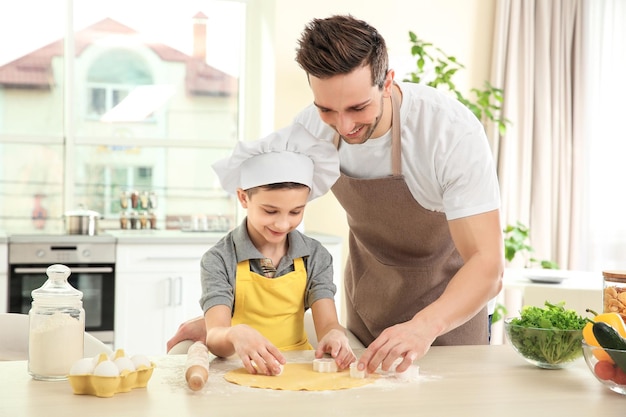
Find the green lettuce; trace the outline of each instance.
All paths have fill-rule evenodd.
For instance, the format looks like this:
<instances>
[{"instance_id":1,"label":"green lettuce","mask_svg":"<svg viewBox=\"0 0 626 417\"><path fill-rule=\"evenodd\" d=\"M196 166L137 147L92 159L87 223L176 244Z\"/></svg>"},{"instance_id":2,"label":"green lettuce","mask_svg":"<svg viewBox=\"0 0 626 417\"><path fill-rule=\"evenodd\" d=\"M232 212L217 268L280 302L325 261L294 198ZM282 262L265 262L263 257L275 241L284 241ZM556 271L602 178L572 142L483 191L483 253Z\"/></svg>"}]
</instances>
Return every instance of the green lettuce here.
<instances>
[{"instance_id":1,"label":"green lettuce","mask_svg":"<svg viewBox=\"0 0 626 417\"><path fill-rule=\"evenodd\" d=\"M522 310L520 316L509 320L510 324L521 327L510 326L508 331L511 341L520 353L529 359L551 364L556 364L572 360L581 356L582 352L581 344L582 330L588 321L573 310L563 308L565 303L553 304L546 301L545 308L533 306L525 306ZM563 332L559 330L580 330L577 332Z\"/></svg>"}]
</instances>

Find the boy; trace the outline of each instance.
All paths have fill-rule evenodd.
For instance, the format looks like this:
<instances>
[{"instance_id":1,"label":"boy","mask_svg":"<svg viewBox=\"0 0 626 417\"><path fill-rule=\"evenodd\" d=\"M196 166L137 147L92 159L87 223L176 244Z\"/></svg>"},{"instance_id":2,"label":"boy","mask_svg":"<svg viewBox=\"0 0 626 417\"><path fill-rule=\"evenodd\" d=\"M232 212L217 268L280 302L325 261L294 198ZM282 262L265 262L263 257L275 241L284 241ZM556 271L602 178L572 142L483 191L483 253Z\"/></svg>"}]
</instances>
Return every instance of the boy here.
<instances>
[{"instance_id":1,"label":"boy","mask_svg":"<svg viewBox=\"0 0 626 417\"><path fill-rule=\"evenodd\" d=\"M339 368L343 369L356 359L349 345L345 329L339 324L333 297L336 289L333 283L332 257L321 244L295 230L302 220L306 203L327 192L339 176L339 165L337 153L332 144L318 140L298 123L257 141L239 143L229 158L217 162L213 166L224 189L235 195L248 214L242 224L223 238L203 256L201 263L202 293L201 303L207 332L206 343L210 351L218 356L226 357L236 353L249 373L278 375L285 360L280 350L297 350L312 349L304 330L303 316L306 308L311 308L319 343L315 354L318 358L327 352L334 358Z\"/></svg>"}]
</instances>

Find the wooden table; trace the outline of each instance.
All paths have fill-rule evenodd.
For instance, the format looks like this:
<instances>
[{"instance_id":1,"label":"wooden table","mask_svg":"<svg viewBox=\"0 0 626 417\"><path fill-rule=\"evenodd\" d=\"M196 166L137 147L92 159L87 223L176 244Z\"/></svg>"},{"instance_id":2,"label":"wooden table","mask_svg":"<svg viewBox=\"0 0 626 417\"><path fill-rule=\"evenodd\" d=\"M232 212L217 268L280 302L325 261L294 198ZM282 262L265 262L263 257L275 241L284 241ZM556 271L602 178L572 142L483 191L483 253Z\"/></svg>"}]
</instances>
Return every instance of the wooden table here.
<instances>
[{"instance_id":1,"label":"wooden table","mask_svg":"<svg viewBox=\"0 0 626 417\"><path fill-rule=\"evenodd\" d=\"M368 386L349 390L314 392L273 391L243 387L228 383L222 378L225 371L241 366L238 359L216 359L212 362L210 378L203 390L194 392L187 388L182 374L186 355L172 355L153 358L157 366L147 388L118 394L111 398L102 398L73 394L68 381L46 382L32 380L27 373L25 361L0 362L0 417L15 417L165 416L172 417L201 416L290 416L343 416L464 416L586 416L624 416L626 412L626 397L612 392L595 380L582 359L570 368L559 370L543 370L526 363L508 345L486 346L433 347L427 355L418 361L421 376L417 380L405 382L392 378L383 378ZM295 362L312 361L312 351L288 353L288 360Z\"/></svg>"}]
</instances>

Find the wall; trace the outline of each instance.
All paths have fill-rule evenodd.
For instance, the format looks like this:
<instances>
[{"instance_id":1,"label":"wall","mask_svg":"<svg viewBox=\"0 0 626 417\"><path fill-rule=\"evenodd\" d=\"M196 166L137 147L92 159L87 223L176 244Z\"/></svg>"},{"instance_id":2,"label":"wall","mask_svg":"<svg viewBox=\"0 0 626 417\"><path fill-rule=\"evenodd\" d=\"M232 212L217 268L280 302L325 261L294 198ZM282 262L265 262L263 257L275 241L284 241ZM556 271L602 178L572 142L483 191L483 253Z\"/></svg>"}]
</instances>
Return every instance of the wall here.
<instances>
[{"instance_id":1,"label":"wall","mask_svg":"<svg viewBox=\"0 0 626 417\"><path fill-rule=\"evenodd\" d=\"M295 2L291 0L275 0L274 8L275 80L275 124L277 128L289 124L297 112L312 101L312 96L303 72L294 60L297 41L303 28L312 18L321 18L336 14L350 14L373 25L385 38L390 55L391 66L396 70L396 79L400 80L413 69L408 32L413 31L424 40L432 42L448 54L454 55L467 69L458 74L457 83L460 90L465 92L474 87L481 87L489 77L494 19L496 0L389 0L384 2L365 0L317 0L313 2ZM313 202L307 207L305 219L305 230L340 235L347 239L347 227L343 211L331 193Z\"/></svg>"}]
</instances>

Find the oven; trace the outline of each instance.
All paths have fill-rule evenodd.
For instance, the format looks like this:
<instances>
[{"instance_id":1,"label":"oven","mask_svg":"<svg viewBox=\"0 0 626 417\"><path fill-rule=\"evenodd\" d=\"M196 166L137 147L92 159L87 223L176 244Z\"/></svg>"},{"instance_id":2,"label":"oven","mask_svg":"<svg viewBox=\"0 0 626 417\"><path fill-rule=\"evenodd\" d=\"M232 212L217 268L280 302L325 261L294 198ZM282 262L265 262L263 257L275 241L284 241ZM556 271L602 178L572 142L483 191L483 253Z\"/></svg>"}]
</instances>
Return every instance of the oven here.
<instances>
[{"instance_id":1,"label":"oven","mask_svg":"<svg viewBox=\"0 0 626 417\"><path fill-rule=\"evenodd\" d=\"M85 311L85 323L86 331L105 343L112 347L114 342L115 267L116 239L107 235L88 236L84 235L17 235L9 237L8 250L8 312L28 314L32 301L31 292L42 286L47 279L46 270L50 265L59 263L68 266L71 270L69 281L71 285L83 293L83 307Z\"/></svg>"}]
</instances>

